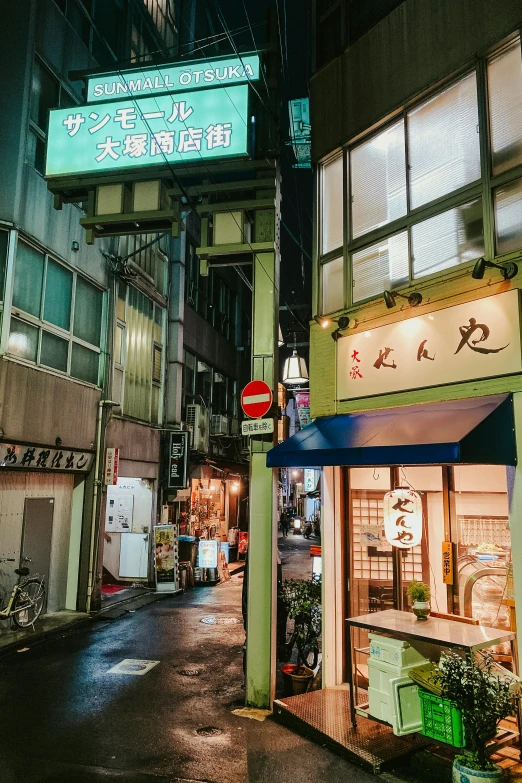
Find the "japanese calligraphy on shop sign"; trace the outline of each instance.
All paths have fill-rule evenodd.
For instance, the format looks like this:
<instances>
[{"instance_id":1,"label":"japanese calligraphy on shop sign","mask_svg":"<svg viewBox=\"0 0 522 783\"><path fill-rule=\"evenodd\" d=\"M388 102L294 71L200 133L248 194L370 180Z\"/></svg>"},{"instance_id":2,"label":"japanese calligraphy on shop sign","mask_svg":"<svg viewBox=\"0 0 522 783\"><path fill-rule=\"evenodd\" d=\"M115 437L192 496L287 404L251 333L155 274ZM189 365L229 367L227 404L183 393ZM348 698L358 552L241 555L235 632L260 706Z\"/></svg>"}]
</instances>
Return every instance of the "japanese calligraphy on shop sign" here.
<instances>
[{"instance_id":1,"label":"japanese calligraphy on shop sign","mask_svg":"<svg viewBox=\"0 0 522 783\"><path fill-rule=\"evenodd\" d=\"M74 450L17 444L2 444L0 446L0 468L10 468L26 470L49 470L59 472L89 472L93 459L93 454Z\"/></svg>"},{"instance_id":2,"label":"japanese calligraphy on shop sign","mask_svg":"<svg viewBox=\"0 0 522 783\"><path fill-rule=\"evenodd\" d=\"M174 93L150 98L122 100L50 111L46 165L46 176L104 171L125 168L224 157L246 155L248 151L247 141L248 121L248 84L193 92Z\"/></svg>"},{"instance_id":3,"label":"japanese calligraphy on shop sign","mask_svg":"<svg viewBox=\"0 0 522 783\"><path fill-rule=\"evenodd\" d=\"M436 311L340 339L337 344L338 355L337 366L338 400L351 399L398 391L448 384L469 380L519 373L522 369L519 321L519 295L516 289L504 293Z\"/></svg>"}]
</instances>

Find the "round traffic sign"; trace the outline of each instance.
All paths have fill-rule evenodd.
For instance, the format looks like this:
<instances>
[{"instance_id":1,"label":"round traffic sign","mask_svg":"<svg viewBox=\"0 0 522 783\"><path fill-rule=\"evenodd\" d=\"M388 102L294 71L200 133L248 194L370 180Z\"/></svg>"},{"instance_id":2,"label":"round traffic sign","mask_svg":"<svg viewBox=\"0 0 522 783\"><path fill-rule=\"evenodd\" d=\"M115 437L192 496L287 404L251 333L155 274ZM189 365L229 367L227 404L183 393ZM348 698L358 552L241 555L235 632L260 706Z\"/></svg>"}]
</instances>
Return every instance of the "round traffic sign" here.
<instances>
[{"instance_id":1,"label":"round traffic sign","mask_svg":"<svg viewBox=\"0 0 522 783\"><path fill-rule=\"evenodd\" d=\"M241 394L241 405L244 412L249 418L259 418L265 415L270 409L272 404L273 396L271 389L264 381L255 380L248 383Z\"/></svg>"}]
</instances>

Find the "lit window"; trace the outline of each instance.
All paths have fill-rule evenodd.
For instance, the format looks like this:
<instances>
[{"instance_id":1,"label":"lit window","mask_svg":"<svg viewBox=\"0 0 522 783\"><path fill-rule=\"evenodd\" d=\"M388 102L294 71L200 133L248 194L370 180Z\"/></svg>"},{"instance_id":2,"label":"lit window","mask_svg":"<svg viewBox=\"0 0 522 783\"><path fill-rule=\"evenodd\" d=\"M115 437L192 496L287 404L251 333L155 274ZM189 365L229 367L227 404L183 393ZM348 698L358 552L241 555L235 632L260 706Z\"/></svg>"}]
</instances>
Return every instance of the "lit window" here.
<instances>
[{"instance_id":1,"label":"lit window","mask_svg":"<svg viewBox=\"0 0 522 783\"><path fill-rule=\"evenodd\" d=\"M520 41L517 42L488 62L488 86L491 134L493 174L496 175L522 163L522 61L520 45Z\"/></svg>"},{"instance_id":2,"label":"lit window","mask_svg":"<svg viewBox=\"0 0 522 783\"><path fill-rule=\"evenodd\" d=\"M408 236L406 231L379 242L358 252L353 253L352 259L353 273L353 298L355 302L382 294L384 290L395 288L408 282Z\"/></svg>"},{"instance_id":3,"label":"lit window","mask_svg":"<svg viewBox=\"0 0 522 783\"><path fill-rule=\"evenodd\" d=\"M406 187L406 169L404 124L402 120L352 150L350 157L352 208L352 234L354 238L358 237L405 215L407 210Z\"/></svg>"},{"instance_id":4,"label":"lit window","mask_svg":"<svg viewBox=\"0 0 522 783\"><path fill-rule=\"evenodd\" d=\"M440 198L480 178L480 151L478 127L478 110L475 72L435 96L408 114L408 121L411 206L415 208Z\"/></svg>"},{"instance_id":5,"label":"lit window","mask_svg":"<svg viewBox=\"0 0 522 783\"><path fill-rule=\"evenodd\" d=\"M343 243L343 158L341 154L333 160L323 165L321 169L321 245L323 254L340 247Z\"/></svg>"},{"instance_id":6,"label":"lit window","mask_svg":"<svg viewBox=\"0 0 522 783\"><path fill-rule=\"evenodd\" d=\"M342 257L327 263L322 266L322 298L323 304L322 313L331 313L344 308L344 283L343 274L344 266Z\"/></svg>"}]
</instances>

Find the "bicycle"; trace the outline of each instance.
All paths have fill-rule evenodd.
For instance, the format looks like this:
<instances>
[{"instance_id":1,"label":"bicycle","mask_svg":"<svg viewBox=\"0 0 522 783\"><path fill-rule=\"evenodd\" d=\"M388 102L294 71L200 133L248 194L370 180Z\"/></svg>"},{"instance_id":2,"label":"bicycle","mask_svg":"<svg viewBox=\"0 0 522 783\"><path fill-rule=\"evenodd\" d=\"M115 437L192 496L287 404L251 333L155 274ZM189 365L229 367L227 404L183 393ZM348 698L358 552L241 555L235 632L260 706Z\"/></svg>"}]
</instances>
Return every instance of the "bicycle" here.
<instances>
[{"instance_id":1,"label":"bicycle","mask_svg":"<svg viewBox=\"0 0 522 783\"><path fill-rule=\"evenodd\" d=\"M44 576L35 576L28 578L30 571L26 566L13 570L19 579L14 586L8 602L0 612L0 619L7 619L11 618L15 625L22 629L32 626L34 631L34 624L38 619L42 611L45 600ZM15 562L15 558L0 557L0 562Z\"/></svg>"}]
</instances>

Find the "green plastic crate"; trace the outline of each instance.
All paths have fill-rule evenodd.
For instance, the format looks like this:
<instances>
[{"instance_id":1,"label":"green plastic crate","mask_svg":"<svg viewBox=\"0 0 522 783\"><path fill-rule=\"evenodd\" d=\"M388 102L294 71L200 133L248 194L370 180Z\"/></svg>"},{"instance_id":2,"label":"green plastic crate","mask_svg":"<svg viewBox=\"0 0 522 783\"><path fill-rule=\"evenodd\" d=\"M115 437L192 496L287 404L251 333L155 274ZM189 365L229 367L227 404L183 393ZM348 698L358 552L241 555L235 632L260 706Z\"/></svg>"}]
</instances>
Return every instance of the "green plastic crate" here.
<instances>
[{"instance_id":1,"label":"green plastic crate","mask_svg":"<svg viewBox=\"0 0 522 783\"><path fill-rule=\"evenodd\" d=\"M418 691L421 704L422 728L422 734L435 740L444 742L454 747L461 748L465 746L464 728L461 714L448 700L420 688Z\"/></svg>"}]
</instances>

